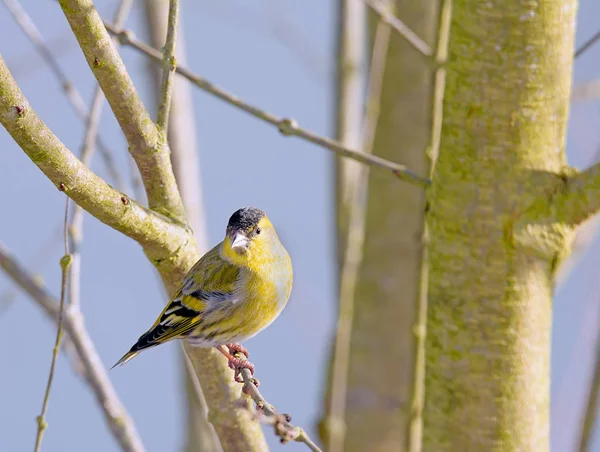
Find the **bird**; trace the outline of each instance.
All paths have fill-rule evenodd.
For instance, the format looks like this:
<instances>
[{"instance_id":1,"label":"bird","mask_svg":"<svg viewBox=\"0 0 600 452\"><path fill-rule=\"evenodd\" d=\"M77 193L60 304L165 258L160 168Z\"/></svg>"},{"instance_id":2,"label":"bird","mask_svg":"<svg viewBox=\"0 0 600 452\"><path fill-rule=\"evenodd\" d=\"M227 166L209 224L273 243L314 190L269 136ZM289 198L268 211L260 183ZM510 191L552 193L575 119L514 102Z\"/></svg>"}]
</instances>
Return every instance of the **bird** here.
<instances>
[{"instance_id":1,"label":"bird","mask_svg":"<svg viewBox=\"0 0 600 452\"><path fill-rule=\"evenodd\" d=\"M254 374L254 366L248 361L235 356L238 351L248 357L248 352L240 343L254 336L267 327L277 318L286 306L292 290L293 273L291 258L279 238L273 225L264 211L255 207L244 207L234 212L229 219L225 232L225 238L205 254L187 273L179 288L153 324L112 368L124 365L143 351L175 339L186 339L191 346L206 348L216 347L229 361L230 367L236 369L235 377L237 381L240 368L247 368Z\"/></svg>"}]
</instances>

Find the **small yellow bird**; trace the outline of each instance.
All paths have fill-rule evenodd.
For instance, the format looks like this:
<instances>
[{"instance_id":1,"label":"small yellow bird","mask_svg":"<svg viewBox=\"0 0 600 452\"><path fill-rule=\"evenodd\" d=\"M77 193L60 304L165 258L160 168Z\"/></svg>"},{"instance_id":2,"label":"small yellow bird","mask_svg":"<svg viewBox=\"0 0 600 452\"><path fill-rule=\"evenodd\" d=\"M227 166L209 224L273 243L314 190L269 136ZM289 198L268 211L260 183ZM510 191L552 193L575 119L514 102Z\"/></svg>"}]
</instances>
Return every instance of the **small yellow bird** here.
<instances>
[{"instance_id":1,"label":"small yellow bird","mask_svg":"<svg viewBox=\"0 0 600 452\"><path fill-rule=\"evenodd\" d=\"M252 337L272 323L284 309L291 293L293 276L291 261L288 253L282 244L271 222L262 210L247 206L234 212L227 225L225 239L205 254L189 271L179 289L152 326L113 367L123 365L144 350L161 344L173 339L187 339L192 346L208 348L215 347L228 358L232 367L246 367L253 371L253 366L247 361L238 360L232 355L238 350L247 356L247 352L239 343Z\"/></svg>"}]
</instances>

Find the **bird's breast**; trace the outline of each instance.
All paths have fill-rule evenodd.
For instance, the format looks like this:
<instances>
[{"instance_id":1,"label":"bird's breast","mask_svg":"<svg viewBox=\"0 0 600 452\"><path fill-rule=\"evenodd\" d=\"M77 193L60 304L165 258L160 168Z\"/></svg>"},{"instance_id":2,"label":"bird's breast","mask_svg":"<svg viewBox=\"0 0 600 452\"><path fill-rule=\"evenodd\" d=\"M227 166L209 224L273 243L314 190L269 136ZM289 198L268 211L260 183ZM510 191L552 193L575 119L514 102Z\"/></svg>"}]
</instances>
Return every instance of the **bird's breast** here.
<instances>
[{"instance_id":1,"label":"bird's breast","mask_svg":"<svg viewBox=\"0 0 600 452\"><path fill-rule=\"evenodd\" d=\"M285 307L291 293L293 276L290 266L279 266L269 265L258 271L247 271L240 279L239 292L241 296L237 309L243 322L244 335L250 337L265 328L275 320Z\"/></svg>"}]
</instances>

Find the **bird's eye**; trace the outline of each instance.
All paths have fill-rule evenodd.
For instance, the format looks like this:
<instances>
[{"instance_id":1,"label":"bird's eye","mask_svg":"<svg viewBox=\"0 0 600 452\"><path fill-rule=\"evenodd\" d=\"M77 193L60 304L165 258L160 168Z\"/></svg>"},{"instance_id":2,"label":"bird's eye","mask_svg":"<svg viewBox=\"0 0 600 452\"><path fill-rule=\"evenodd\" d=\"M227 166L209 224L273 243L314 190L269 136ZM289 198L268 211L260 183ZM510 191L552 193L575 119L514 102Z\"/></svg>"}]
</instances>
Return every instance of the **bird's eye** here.
<instances>
[{"instance_id":1,"label":"bird's eye","mask_svg":"<svg viewBox=\"0 0 600 452\"><path fill-rule=\"evenodd\" d=\"M261 232L261 230L258 226L256 229L256 234L260 234Z\"/></svg>"}]
</instances>

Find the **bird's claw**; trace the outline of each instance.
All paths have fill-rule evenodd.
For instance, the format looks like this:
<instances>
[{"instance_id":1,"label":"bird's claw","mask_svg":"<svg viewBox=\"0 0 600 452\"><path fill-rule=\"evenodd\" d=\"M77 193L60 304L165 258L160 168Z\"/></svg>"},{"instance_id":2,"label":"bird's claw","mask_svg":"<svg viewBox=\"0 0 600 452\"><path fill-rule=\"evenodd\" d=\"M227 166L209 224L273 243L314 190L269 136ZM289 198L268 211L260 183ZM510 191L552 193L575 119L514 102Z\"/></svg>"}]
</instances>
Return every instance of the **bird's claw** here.
<instances>
[{"instance_id":1,"label":"bird's claw","mask_svg":"<svg viewBox=\"0 0 600 452\"><path fill-rule=\"evenodd\" d=\"M247 360L249 353L244 347L236 343L232 344L228 344L224 346L218 346L217 348L228 360L229 367L235 371L234 376L234 380L239 383L244 383L243 377L241 375L242 369L248 369L253 377L255 366ZM252 381L258 387L259 383L257 379L253 378ZM236 353L242 354L246 358L236 356Z\"/></svg>"},{"instance_id":2,"label":"bird's claw","mask_svg":"<svg viewBox=\"0 0 600 452\"><path fill-rule=\"evenodd\" d=\"M255 367L252 363L246 360L238 358L234 356L233 359L229 360L229 367L235 371L234 377L235 381L239 383L243 383L244 381L241 375L241 371L244 369L248 369L251 375L254 375L254 371Z\"/></svg>"},{"instance_id":3,"label":"bird's claw","mask_svg":"<svg viewBox=\"0 0 600 452\"><path fill-rule=\"evenodd\" d=\"M228 349L230 354L233 355L236 353L242 353L246 358L246 360L249 356L249 353L245 347L238 343L233 343L225 345Z\"/></svg>"}]
</instances>

